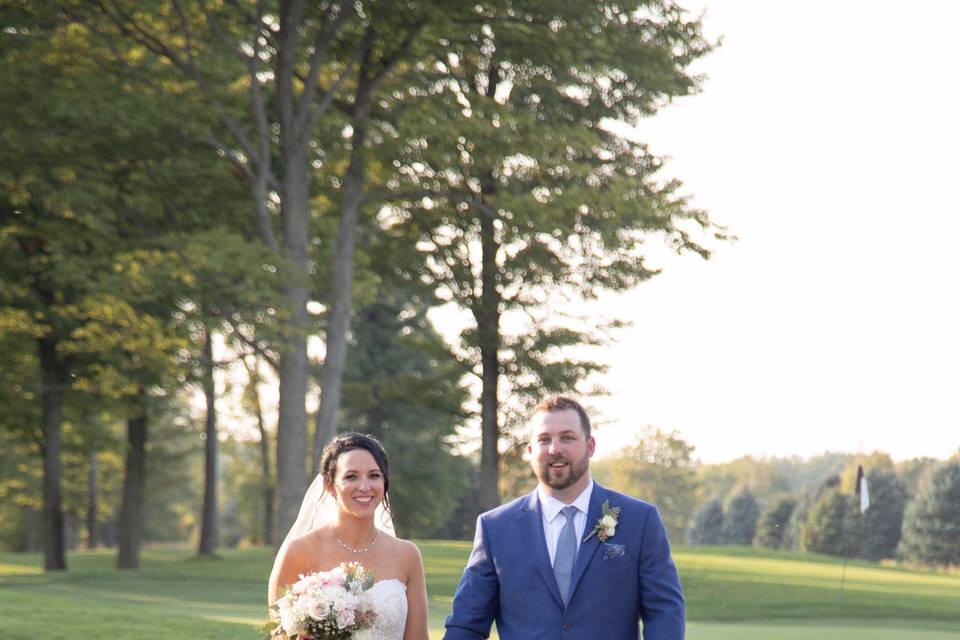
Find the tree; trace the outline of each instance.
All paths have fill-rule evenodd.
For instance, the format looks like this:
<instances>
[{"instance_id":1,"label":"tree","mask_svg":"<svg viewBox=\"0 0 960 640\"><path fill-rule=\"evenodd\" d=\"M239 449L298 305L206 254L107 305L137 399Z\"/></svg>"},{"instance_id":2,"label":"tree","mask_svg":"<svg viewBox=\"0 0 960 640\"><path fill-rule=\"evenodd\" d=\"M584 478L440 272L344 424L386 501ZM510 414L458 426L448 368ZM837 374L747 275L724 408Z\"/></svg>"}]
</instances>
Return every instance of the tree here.
<instances>
[{"instance_id":1,"label":"tree","mask_svg":"<svg viewBox=\"0 0 960 640\"><path fill-rule=\"evenodd\" d=\"M802 458L798 456L776 459L776 465L779 472L787 481L791 492L805 492L816 489L835 476L839 483L839 477L855 458L851 453L827 452L808 458Z\"/></svg>"},{"instance_id":2,"label":"tree","mask_svg":"<svg viewBox=\"0 0 960 640\"><path fill-rule=\"evenodd\" d=\"M660 511L669 536L672 540L681 540L689 528L694 509L697 484L693 456L694 447L680 438L676 432L668 432L647 427L639 435L636 443L609 459L597 461L592 467L597 479L612 487L656 504Z\"/></svg>"},{"instance_id":3,"label":"tree","mask_svg":"<svg viewBox=\"0 0 960 640\"><path fill-rule=\"evenodd\" d=\"M872 470L885 470L894 471L895 467L894 463L889 454L882 452L876 451L867 455L860 454L852 458L841 473L841 478L840 487L846 492L852 494L856 492L856 483L858 467L862 467L865 472Z\"/></svg>"},{"instance_id":4,"label":"tree","mask_svg":"<svg viewBox=\"0 0 960 640\"><path fill-rule=\"evenodd\" d=\"M725 516L722 503L719 498L714 498L701 505L694 515L694 521L688 536L689 545L715 545L724 544Z\"/></svg>"},{"instance_id":5,"label":"tree","mask_svg":"<svg viewBox=\"0 0 960 640\"><path fill-rule=\"evenodd\" d=\"M204 444L205 451L204 462L204 487L198 555L213 556L219 544L219 518L217 482L219 456L216 403L216 383L215 372L217 363L214 359L213 344L213 332L207 327L203 327L202 384L206 408L205 415Z\"/></svg>"},{"instance_id":6,"label":"tree","mask_svg":"<svg viewBox=\"0 0 960 640\"><path fill-rule=\"evenodd\" d=\"M915 458L895 464L895 470L898 476L903 480L908 496L913 497L919 494L925 482L927 473L942 462L934 458Z\"/></svg>"},{"instance_id":7,"label":"tree","mask_svg":"<svg viewBox=\"0 0 960 640\"><path fill-rule=\"evenodd\" d=\"M365 179L365 133L382 84L408 52L429 16L445 16L444 7L426 1L394 6L387 3L288 0L271 7L261 1L250 7L237 3L149 3L108 0L88 9L88 3L73 3L66 12L108 42L122 68L154 86L173 86L181 93L195 96L206 105L199 137L218 150L249 183L254 215L261 239L276 255L276 261L287 265L278 368L280 399L277 445L278 526L281 534L293 523L306 483L306 469L299 459L308 451L305 398L308 388L307 336L311 331L307 308L311 270L311 180L316 168L326 166L326 152L349 125L351 132L349 161L337 180L343 186L338 199L339 224L333 244L332 287L327 321L324 387L314 455L334 432L352 300L354 238Z\"/></svg>"},{"instance_id":8,"label":"tree","mask_svg":"<svg viewBox=\"0 0 960 640\"><path fill-rule=\"evenodd\" d=\"M899 550L902 557L909 561L932 566L960 565L960 489L960 461L948 461L939 465L930 472L920 492L907 508Z\"/></svg>"},{"instance_id":9,"label":"tree","mask_svg":"<svg viewBox=\"0 0 960 640\"><path fill-rule=\"evenodd\" d=\"M266 424L259 388L261 382L260 361L258 354L254 353L241 358L247 373L247 381L243 396L243 405L256 421L258 437L258 446L260 473L259 484L262 495L261 499L262 517L260 526L251 528L255 533L259 529L261 535L253 534L253 540L259 540L268 545L274 545L274 497L275 493L274 478L270 468L270 447L271 437Z\"/></svg>"},{"instance_id":10,"label":"tree","mask_svg":"<svg viewBox=\"0 0 960 640\"><path fill-rule=\"evenodd\" d=\"M731 499L726 510L723 539L726 544L743 545L751 545L756 532L757 524L759 517L759 505L752 493L747 487L742 487Z\"/></svg>"},{"instance_id":11,"label":"tree","mask_svg":"<svg viewBox=\"0 0 960 640\"><path fill-rule=\"evenodd\" d=\"M4 128L0 156L0 224L3 228L0 253L4 281L2 306L23 314L18 331L35 339L39 384L34 397L40 398L42 431L45 567L49 570L66 569L62 504L62 464L64 409L72 394L71 383L78 368L91 363L68 349L82 325L76 313L85 300L104 291L104 275L111 272L111 257L123 235L111 224L116 202L124 200L131 164L131 141L138 141L144 119L121 117L126 108L135 113L151 112L142 99L119 90L102 77L88 60L70 53L84 42L79 35L46 27L42 16L24 10L20 16L12 12L14 24L5 24L0 72L2 121L18 125Z\"/></svg>"},{"instance_id":12,"label":"tree","mask_svg":"<svg viewBox=\"0 0 960 640\"><path fill-rule=\"evenodd\" d=\"M99 65L113 54L131 53L127 48L111 52L88 30L54 20L77 6L39 4L25 6L36 11L6 37L2 71L16 70L17 82L3 82L3 120L19 125L14 133L6 129L0 163L3 267L4 280L31 284L4 289L4 305L25 312L31 321L19 329L39 341L38 365L48 383L41 386L44 408L47 503L48 566L62 568L62 519L59 503L61 431L69 404L82 396L92 403L109 400L125 404L128 420L128 463L120 521L121 563L135 566L141 535L149 396L161 395L180 382L176 361L187 341L172 318L177 291L159 290L146 271L171 255L158 248L158 237L171 228L185 235L224 216L234 198L237 181L211 162L217 154L196 142L197 129L185 115L195 106L187 95L171 96L153 86L135 86Z\"/></svg>"},{"instance_id":13,"label":"tree","mask_svg":"<svg viewBox=\"0 0 960 640\"><path fill-rule=\"evenodd\" d=\"M519 8L509 4L476 5L477 26L453 41L433 64L438 73L429 108L407 114L397 173L387 183L396 213L424 256L424 277L433 283L443 297L471 313L473 325L460 336L466 348L460 354L480 378L481 468L481 509L498 505L498 444L505 431L500 396L504 379L510 379L512 396L575 390L598 365L563 352L565 348L598 340L595 328L578 328L544 304L559 295L590 298L603 289L626 290L656 273L644 265L640 244L647 235L663 238L676 250L709 253L694 238L689 228L716 231L707 218L678 194L679 182L654 178L662 163L643 145L618 136L606 127L612 121L637 121L675 97L696 92L700 81L686 67L712 48L701 35L699 20L685 20L682 10L669 0L640 3L576 3L530 2ZM523 331L513 334L503 331L503 319L510 313L531 319Z\"/></svg>"},{"instance_id":14,"label":"tree","mask_svg":"<svg viewBox=\"0 0 960 640\"><path fill-rule=\"evenodd\" d=\"M236 327L242 326L257 335L273 330L272 323L263 321L281 302L277 293L277 276L263 267L270 264L270 252L243 231L243 226L238 220L236 225L193 230L188 236L179 235L160 239L170 252L169 258L154 268L161 287L176 291L175 317L193 337L191 353L193 376L204 393L206 434L205 439L204 494L198 551L199 555L212 555L218 545L218 441L216 398L216 372L229 363L215 361L213 349L214 335L222 336L225 343L245 352L248 348ZM227 214L220 214L221 221L229 219Z\"/></svg>"},{"instance_id":15,"label":"tree","mask_svg":"<svg viewBox=\"0 0 960 640\"><path fill-rule=\"evenodd\" d=\"M856 549L857 540L854 539L856 510L852 496L835 487L829 490L818 499L808 514L803 530L801 546L802 550L838 556L846 556Z\"/></svg>"},{"instance_id":16,"label":"tree","mask_svg":"<svg viewBox=\"0 0 960 640\"><path fill-rule=\"evenodd\" d=\"M866 471L866 476L870 500L870 505L866 512L857 516L858 557L876 561L882 559L895 557L897 546L900 540L906 501L906 485L890 468L871 468Z\"/></svg>"},{"instance_id":17,"label":"tree","mask_svg":"<svg viewBox=\"0 0 960 640\"><path fill-rule=\"evenodd\" d=\"M756 534L754 540L755 545L773 549L787 548L785 532L798 500L792 497L781 497L768 503L758 521Z\"/></svg>"},{"instance_id":18,"label":"tree","mask_svg":"<svg viewBox=\"0 0 960 640\"><path fill-rule=\"evenodd\" d=\"M744 456L737 459L722 463L700 465L697 469L698 482L703 491L709 491L710 495L730 495L737 487L746 486L759 501L796 490L800 487L794 487L784 473L785 460L776 458L758 459L751 456Z\"/></svg>"},{"instance_id":19,"label":"tree","mask_svg":"<svg viewBox=\"0 0 960 640\"><path fill-rule=\"evenodd\" d=\"M39 517L42 511L41 435L38 428L40 407L34 402L26 402L25 392L33 385L25 384L36 372L35 352L27 338L0 329L0 348L4 355L0 368L0 426L0 537L0 546L11 551L37 551L40 543L36 533L40 528Z\"/></svg>"},{"instance_id":20,"label":"tree","mask_svg":"<svg viewBox=\"0 0 960 640\"><path fill-rule=\"evenodd\" d=\"M392 245L386 236L369 229L366 246L369 253L366 269L375 276L371 299L358 310L353 323L353 345L346 363L342 420L350 429L372 433L381 439L390 456L391 468L390 500L398 533L403 536L429 537L442 532L467 487L468 476L464 472L465 461L453 452L452 441L457 425L462 423L467 392L461 382L463 370L427 319L427 313L433 301L430 290L415 280L407 281L397 275L395 269L412 258L403 246Z\"/></svg>"},{"instance_id":21,"label":"tree","mask_svg":"<svg viewBox=\"0 0 960 640\"><path fill-rule=\"evenodd\" d=\"M819 499L825 494L837 488L840 483L840 475L831 475L812 488L801 494L792 513L784 535L784 544L785 548L797 550L803 549L804 533L810 512Z\"/></svg>"}]
</instances>

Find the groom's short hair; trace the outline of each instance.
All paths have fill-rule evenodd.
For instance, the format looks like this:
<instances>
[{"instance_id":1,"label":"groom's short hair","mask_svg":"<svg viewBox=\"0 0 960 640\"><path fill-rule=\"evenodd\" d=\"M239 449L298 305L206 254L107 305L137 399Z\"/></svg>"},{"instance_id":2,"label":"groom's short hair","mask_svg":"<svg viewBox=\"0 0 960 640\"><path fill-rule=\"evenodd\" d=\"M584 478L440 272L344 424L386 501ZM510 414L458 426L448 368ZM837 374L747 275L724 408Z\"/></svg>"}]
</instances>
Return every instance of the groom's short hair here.
<instances>
[{"instance_id":1,"label":"groom's short hair","mask_svg":"<svg viewBox=\"0 0 960 640\"><path fill-rule=\"evenodd\" d=\"M570 397L561 395L554 395L539 402L534 409L534 413L543 412L551 412L567 410L573 410L577 412L585 438L589 439L591 436L591 425L590 420L583 406L576 400Z\"/></svg>"}]
</instances>

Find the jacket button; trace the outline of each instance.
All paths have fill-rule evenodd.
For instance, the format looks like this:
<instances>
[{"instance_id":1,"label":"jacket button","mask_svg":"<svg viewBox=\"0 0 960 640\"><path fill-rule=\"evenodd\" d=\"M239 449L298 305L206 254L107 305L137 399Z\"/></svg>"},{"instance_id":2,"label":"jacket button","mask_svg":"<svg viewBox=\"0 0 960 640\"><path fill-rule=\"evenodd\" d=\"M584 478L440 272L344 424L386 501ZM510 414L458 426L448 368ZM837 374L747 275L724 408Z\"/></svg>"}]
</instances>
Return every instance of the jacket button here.
<instances>
[{"instance_id":1,"label":"jacket button","mask_svg":"<svg viewBox=\"0 0 960 640\"><path fill-rule=\"evenodd\" d=\"M564 624L562 628L563 628L564 631L568 631L572 629L572 625L568 624Z\"/></svg>"}]
</instances>

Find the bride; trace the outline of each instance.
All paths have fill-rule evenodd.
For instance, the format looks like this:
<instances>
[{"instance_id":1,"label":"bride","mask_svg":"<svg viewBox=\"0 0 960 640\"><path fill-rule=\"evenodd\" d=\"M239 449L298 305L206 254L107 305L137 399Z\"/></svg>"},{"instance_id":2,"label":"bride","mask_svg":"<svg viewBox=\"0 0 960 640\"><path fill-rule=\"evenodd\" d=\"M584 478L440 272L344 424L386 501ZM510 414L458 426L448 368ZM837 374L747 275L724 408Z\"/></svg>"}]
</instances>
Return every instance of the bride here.
<instances>
[{"instance_id":1,"label":"bride","mask_svg":"<svg viewBox=\"0 0 960 640\"><path fill-rule=\"evenodd\" d=\"M369 592L376 606L377 618L371 633L373 640L428 640L427 601L423 563L418 549L413 543L395 538L389 515L389 480L387 455L381 444L371 436L347 432L335 438L323 451L319 473L306 494L297 520L278 552L268 583L268 605L279 598L284 587L296 581L300 574L330 570L345 562L358 561L375 576L376 582Z\"/></svg>"}]
</instances>

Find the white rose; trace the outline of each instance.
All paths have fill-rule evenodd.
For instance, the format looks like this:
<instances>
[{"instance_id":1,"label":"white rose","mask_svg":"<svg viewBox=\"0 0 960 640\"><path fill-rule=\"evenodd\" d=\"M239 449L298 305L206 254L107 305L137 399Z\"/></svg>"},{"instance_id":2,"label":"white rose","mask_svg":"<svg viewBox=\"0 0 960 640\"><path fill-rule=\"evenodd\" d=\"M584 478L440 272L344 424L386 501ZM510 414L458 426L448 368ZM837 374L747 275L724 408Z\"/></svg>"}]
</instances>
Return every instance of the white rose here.
<instances>
[{"instance_id":1,"label":"white rose","mask_svg":"<svg viewBox=\"0 0 960 640\"><path fill-rule=\"evenodd\" d=\"M616 519L611 515L608 514L602 517L601 524L604 529L613 529L616 527L617 523Z\"/></svg>"},{"instance_id":2,"label":"white rose","mask_svg":"<svg viewBox=\"0 0 960 640\"><path fill-rule=\"evenodd\" d=\"M353 612L357 607L359 603L359 599L355 596L349 593L345 593L340 597L335 600L332 604L332 608L339 614L344 611L348 611Z\"/></svg>"},{"instance_id":3,"label":"white rose","mask_svg":"<svg viewBox=\"0 0 960 640\"><path fill-rule=\"evenodd\" d=\"M326 618L330 611L330 604L322 599L318 599L310 603L309 610L309 614L314 620L321 621Z\"/></svg>"},{"instance_id":4,"label":"white rose","mask_svg":"<svg viewBox=\"0 0 960 640\"><path fill-rule=\"evenodd\" d=\"M354 624L355 620L355 608L338 608L335 604L334 608L338 625L342 630Z\"/></svg>"}]
</instances>

